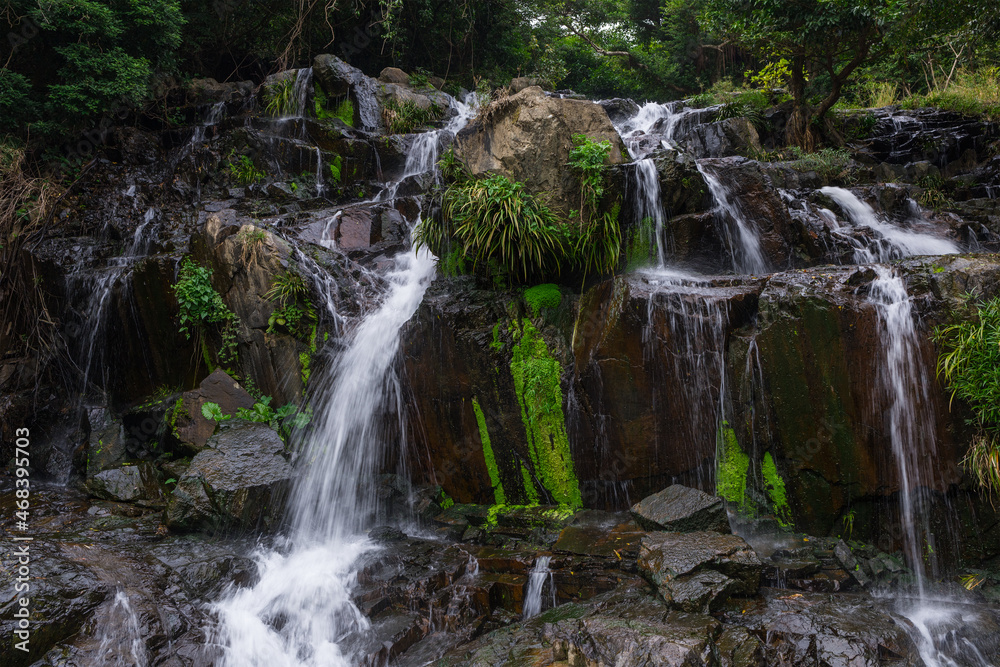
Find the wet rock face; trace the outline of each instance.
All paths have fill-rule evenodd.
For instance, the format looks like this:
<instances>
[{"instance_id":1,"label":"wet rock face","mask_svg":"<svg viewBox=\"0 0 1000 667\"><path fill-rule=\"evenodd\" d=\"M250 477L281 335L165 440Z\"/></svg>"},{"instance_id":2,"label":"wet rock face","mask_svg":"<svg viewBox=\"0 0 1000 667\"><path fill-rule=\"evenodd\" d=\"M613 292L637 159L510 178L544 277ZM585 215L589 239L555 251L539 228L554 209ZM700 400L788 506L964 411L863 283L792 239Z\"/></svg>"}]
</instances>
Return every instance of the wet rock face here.
<instances>
[{"instance_id":1,"label":"wet rock face","mask_svg":"<svg viewBox=\"0 0 1000 667\"><path fill-rule=\"evenodd\" d=\"M745 118L731 118L716 122L697 125L691 132L685 133L679 141L684 150L698 159L707 158L717 158L750 154L761 151L760 141L756 128Z\"/></svg>"},{"instance_id":2,"label":"wet rock face","mask_svg":"<svg viewBox=\"0 0 1000 667\"><path fill-rule=\"evenodd\" d=\"M741 537L705 532L681 533L666 533L656 532L643 537L638 558L639 570L656 586L668 605L678 610L704 613L717 609L732 595L753 596L759 588L763 565L753 550Z\"/></svg>"},{"instance_id":3,"label":"wet rock face","mask_svg":"<svg viewBox=\"0 0 1000 667\"><path fill-rule=\"evenodd\" d=\"M731 532L724 501L720 498L689 487L675 484L658 493L644 499L631 508L631 512L637 522L647 530L659 530L677 532L710 531L722 533Z\"/></svg>"},{"instance_id":4,"label":"wet rock face","mask_svg":"<svg viewBox=\"0 0 1000 667\"><path fill-rule=\"evenodd\" d=\"M544 193L555 205L566 209L577 208L580 197L578 179L566 165L575 134L583 134L596 141L611 141L610 164L620 164L627 153L607 114L601 106L588 102L546 96L540 87L534 86L527 88L505 100L486 125L480 121L472 123L460 132L456 140L456 152L476 176L496 171L524 183L527 190L535 194Z\"/></svg>"},{"instance_id":5,"label":"wet rock face","mask_svg":"<svg viewBox=\"0 0 1000 667\"><path fill-rule=\"evenodd\" d=\"M276 432L264 424L231 420L215 435L210 438L205 449L192 459L190 466L177 483L166 510L165 523L169 528L180 531L197 530L223 530L252 527L265 528L275 523L282 515L284 497L294 476L294 471L283 456L284 444Z\"/></svg>"}]
</instances>

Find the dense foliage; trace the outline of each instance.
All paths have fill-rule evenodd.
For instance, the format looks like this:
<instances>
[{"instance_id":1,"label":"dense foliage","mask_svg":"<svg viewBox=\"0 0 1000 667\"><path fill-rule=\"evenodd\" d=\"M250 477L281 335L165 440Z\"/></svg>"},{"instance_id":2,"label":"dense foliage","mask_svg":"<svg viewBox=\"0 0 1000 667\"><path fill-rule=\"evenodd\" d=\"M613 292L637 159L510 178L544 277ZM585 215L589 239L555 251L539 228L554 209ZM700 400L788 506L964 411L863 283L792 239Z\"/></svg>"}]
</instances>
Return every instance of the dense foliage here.
<instances>
[{"instance_id":1,"label":"dense foliage","mask_svg":"<svg viewBox=\"0 0 1000 667\"><path fill-rule=\"evenodd\" d=\"M444 3L431 0L301 0L217 0L208 3L182 0L10 0L1 15L7 46L0 75L0 133L53 142L70 141L97 128L102 117L142 108L147 115L166 117L161 100L170 87L194 77L261 80L270 71L308 64L317 53L332 52L373 75L388 65L400 66L420 79L440 75L450 86L501 85L517 74L537 77L555 87L568 87L594 97L675 98L700 93L725 80L783 90L794 100L796 113L788 132L800 145L809 146L824 115L845 95L855 104L946 91L962 77L996 62L1000 29L1000 6L988 0L812 0L791 3L778 0L466 0ZM276 96L270 112L281 114L285 100Z\"/></svg>"}]
</instances>

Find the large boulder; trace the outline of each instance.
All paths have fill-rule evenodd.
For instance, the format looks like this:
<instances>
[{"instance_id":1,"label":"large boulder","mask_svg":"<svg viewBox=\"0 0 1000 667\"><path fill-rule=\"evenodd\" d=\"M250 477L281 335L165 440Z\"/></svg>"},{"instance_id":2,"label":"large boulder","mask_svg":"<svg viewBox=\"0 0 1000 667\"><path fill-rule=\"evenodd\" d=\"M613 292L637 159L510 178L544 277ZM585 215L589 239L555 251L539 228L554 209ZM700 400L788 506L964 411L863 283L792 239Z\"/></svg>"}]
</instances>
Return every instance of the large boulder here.
<instances>
[{"instance_id":1,"label":"large boulder","mask_svg":"<svg viewBox=\"0 0 1000 667\"><path fill-rule=\"evenodd\" d=\"M293 469L282 455L285 445L275 431L264 424L235 420L223 427L209 442L207 448L194 457L190 466L178 482L167 507L165 523L169 528L177 530L211 530L237 528L268 527L280 518L285 494L293 477Z\"/></svg>"},{"instance_id":2,"label":"large boulder","mask_svg":"<svg viewBox=\"0 0 1000 667\"><path fill-rule=\"evenodd\" d=\"M741 537L708 532L689 533L651 533L642 539L638 561L639 569L648 580L656 586L668 605L683 611L706 613L717 608L732 595L754 596L759 589L763 566L753 549Z\"/></svg>"},{"instance_id":3,"label":"large boulder","mask_svg":"<svg viewBox=\"0 0 1000 667\"><path fill-rule=\"evenodd\" d=\"M408 86L410 83L410 78L408 74L399 68L393 67L386 67L381 72L378 78L380 82Z\"/></svg>"},{"instance_id":4,"label":"large boulder","mask_svg":"<svg viewBox=\"0 0 1000 667\"><path fill-rule=\"evenodd\" d=\"M757 131L751 122L745 118L729 118L724 120L695 126L692 131L682 135L683 139L678 140L684 150L698 158L717 158L761 152L761 145Z\"/></svg>"},{"instance_id":5,"label":"large boulder","mask_svg":"<svg viewBox=\"0 0 1000 667\"><path fill-rule=\"evenodd\" d=\"M722 533L730 533L731 531L723 499L683 485L675 484L658 493L648 496L631 508L632 515L643 528L652 531L659 530L677 532L712 531Z\"/></svg>"},{"instance_id":6,"label":"large boulder","mask_svg":"<svg viewBox=\"0 0 1000 667\"><path fill-rule=\"evenodd\" d=\"M199 388L184 393L172 417L175 426L174 431L180 441L196 449L204 448L217 426L214 421L206 419L202 413L202 406L209 402L218 404L223 415L235 415L239 408L251 409L255 402L254 398L223 370L217 369L202 381Z\"/></svg>"},{"instance_id":7,"label":"large boulder","mask_svg":"<svg viewBox=\"0 0 1000 667\"><path fill-rule=\"evenodd\" d=\"M622 164L627 153L604 108L595 103L547 96L540 87L531 86L512 96L498 99L476 120L458 134L455 149L474 175L499 172L515 180L524 182L528 191L535 194L545 194L547 200L564 209L578 208L580 191L577 177L567 165L574 135L582 134L596 141L607 140L611 142L610 164Z\"/></svg>"}]
</instances>

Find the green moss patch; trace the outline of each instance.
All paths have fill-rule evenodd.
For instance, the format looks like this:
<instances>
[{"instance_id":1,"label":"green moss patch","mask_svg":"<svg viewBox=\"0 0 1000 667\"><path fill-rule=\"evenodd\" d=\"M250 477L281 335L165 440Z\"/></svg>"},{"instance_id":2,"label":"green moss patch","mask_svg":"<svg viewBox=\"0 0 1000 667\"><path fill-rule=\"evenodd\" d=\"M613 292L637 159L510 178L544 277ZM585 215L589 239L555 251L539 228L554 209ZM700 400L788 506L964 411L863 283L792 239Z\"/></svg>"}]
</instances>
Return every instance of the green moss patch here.
<instances>
[{"instance_id":1,"label":"green moss patch","mask_svg":"<svg viewBox=\"0 0 1000 667\"><path fill-rule=\"evenodd\" d=\"M583 506L569 446L562 404L562 395L560 382L561 366L550 354L543 338L530 321L526 319L522 321L520 331L514 331L515 341L510 367L527 437L529 453L537 477L558 504L576 507Z\"/></svg>"},{"instance_id":2,"label":"green moss patch","mask_svg":"<svg viewBox=\"0 0 1000 667\"><path fill-rule=\"evenodd\" d=\"M735 432L727 421L723 421L719 427L717 435L717 454L718 458L716 494L728 502L736 504L743 512L748 509L746 496L747 478L750 462L749 457L741 448L737 440Z\"/></svg>"},{"instance_id":3,"label":"green moss patch","mask_svg":"<svg viewBox=\"0 0 1000 667\"><path fill-rule=\"evenodd\" d=\"M549 283L540 285L526 289L523 294L526 303L533 317L538 317L542 308L557 308L560 304L562 299L562 295L557 285Z\"/></svg>"},{"instance_id":4,"label":"green moss patch","mask_svg":"<svg viewBox=\"0 0 1000 667\"><path fill-rule=\"evenodd\" d=\"M483 450L484 457L493 490L494 500L497 505L502 505L506 503L506 499L502 483L486 425L485 417L477 399L473 397L472 402L478 426Z\"/></svg>"},{"instance_id":5,"label":"green moss patch","mask_svg":"<svg viewBox=\"0 0 1000 667\"><path fill-rule=\"evenodd\" d=\"M784 528L792 528L791 512L788 504L784 482L778 472L776 465L770 452L764 455L762 466L762 474L764 479L765 489L779 524Z\"/></svg>"}]
</instances>

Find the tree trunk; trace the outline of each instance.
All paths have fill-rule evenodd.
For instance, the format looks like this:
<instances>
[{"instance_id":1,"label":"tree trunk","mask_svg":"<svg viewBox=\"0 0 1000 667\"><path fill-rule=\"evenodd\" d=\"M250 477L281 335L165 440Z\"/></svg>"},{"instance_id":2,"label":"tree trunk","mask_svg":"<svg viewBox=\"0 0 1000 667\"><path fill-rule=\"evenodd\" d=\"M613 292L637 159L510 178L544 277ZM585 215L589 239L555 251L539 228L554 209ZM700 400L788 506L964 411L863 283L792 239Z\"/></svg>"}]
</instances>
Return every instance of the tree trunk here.
<instances>
[{"instance_id":1,"label":"tree trunk","mask_svg":"<svg viewBox=\"0 0 1000 667\"><path fill-rule=\"evenodd\" d=\"M808 152L814 148L815 140L811 128L812 110L805 97L805 77L804 72L805 60L802 55L795 55L792 61L790 86L793 99L793 110L786 127L786 142L790 145L796 145Z\"/></svg>"}]
</instances>

